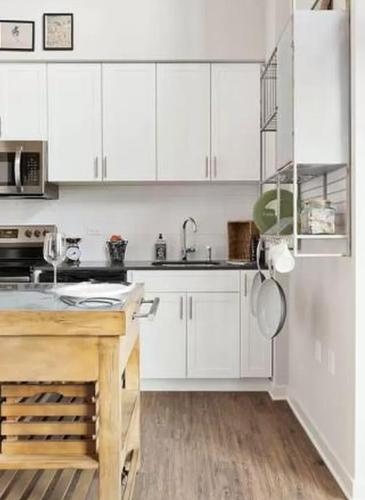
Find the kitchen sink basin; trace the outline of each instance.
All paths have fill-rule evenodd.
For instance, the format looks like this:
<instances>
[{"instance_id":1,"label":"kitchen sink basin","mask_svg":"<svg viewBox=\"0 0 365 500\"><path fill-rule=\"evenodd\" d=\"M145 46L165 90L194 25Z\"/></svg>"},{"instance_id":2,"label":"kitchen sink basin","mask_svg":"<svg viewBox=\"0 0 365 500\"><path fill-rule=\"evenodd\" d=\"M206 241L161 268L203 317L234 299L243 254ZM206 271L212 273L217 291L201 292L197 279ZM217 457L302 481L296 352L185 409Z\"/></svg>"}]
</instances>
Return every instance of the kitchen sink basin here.
<instances>
[{"instance_id":1,"label":"kitchen sink basin","mask_svg":"<svg viewBox=\"0 0 365 500\"><path fill-rule=\"evenodd\" d=\"M153 260L152 265L160 267L178 267L176 268L183 267L214 267L218 266L222 263L218 261L212 261L196 260L194 261L154 261Z\"/></svg>"}]
</instances>

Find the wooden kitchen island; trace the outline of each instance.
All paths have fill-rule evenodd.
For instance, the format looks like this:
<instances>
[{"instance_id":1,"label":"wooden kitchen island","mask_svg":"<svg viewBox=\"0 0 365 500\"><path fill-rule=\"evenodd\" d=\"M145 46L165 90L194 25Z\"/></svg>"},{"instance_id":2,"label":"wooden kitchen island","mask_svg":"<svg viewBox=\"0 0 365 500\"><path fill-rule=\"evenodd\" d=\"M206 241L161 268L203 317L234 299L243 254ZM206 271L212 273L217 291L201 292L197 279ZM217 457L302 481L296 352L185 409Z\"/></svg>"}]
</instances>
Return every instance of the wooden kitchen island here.
<instances>
[{"instance_id":1,"label":"wooden kitchen island","mask_svg":"<svg viewBox=\"0 0 365 500\"><path fill-rule=\"evenodd\" d=\"M82 310L65 304L52 293L49 285L5 285L0 287L0 389L1 393L0 452L0 498L16 499L20 498L60 500L64 498L106 500L131 499L140 459L139 337L137 313L142 303L143 287L135 284L127 295L124 304L101 310Z\"/></svg>"}]
</instances>

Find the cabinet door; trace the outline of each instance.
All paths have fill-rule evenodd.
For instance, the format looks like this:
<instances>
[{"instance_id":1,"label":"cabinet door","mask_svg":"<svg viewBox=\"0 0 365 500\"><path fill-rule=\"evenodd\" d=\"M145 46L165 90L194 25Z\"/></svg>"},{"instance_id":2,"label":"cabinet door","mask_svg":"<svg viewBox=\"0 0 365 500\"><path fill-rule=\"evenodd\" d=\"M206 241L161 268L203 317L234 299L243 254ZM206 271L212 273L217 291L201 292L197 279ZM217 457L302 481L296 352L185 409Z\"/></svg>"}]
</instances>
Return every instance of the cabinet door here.
<instances>
[{"instance_id":1,"label":"cabinet door","mask_svg":"<svg viewBox=\"0 0 365 500\"><path fill-rule=\"evenodd\" d=\"M281 168L294 160L294 132L293 115L294 111L293 70L292 25L290 21L279 42L277 53L277 105L278 109L277 114L277 150L276 154L277 162L277 168Z\"/></svg>"},{"instance_id":2,"label":"cabinet door","mask_svg":"<svg viewBox=\"0 0 365 500\"><path fill-rule=\"evenodd\" d=\"M47 137L47 109L46 64L0 64L0 135L1 139L27 140L45 140Z\"/></svg>"},{"instance_id":3,"label":"cabinet door","mask_svg":"<svg viewBox=\"0 0 365 500\"><path fill-rule=\"evenodd\" d=\"M239 378L239 344L240 316L239 293L195 293L188 295L188 378Z\"/></svg>"},{"instance_id":4,"label":"cabinet door","mask_svg":"<svg viewBox=\"0 0 365 500\"><path fill-rule=\"evenodd\" d=\"M210 137L210 64L157 64L157 140L158 180L180 180L184 181L205 180L209 179Z\"/></svg>"},{"instance_id":5,"label":"cabinet door","mask_svg":"<svg viewBox=\"0 0 365 500\"><path fill-rule=\"evenodd\" d=\"M141 377L148 379L171 379L186 378L186 295L182 293L150 293L151 298L156 296L160 297L160 303L158 312L154 321L140 321L141 341Z\"/></svg>"},{"instance_id":6,"label":"cabinet door","mask_svg":"<svg viewBox=\"0 0 365 500\"><path fill-rule=\"evenodd\" d=\"M260 66L256 64L212 64L212 180L245 180L252 181L260 179Z\"/></svg>"},{"instance_id":7,"label":"cabinet door","mask_svg":"<svg viewBox=\"0 0 365 500\"><path fill-rule=\"evenodd\" d=\"M241 377L264 378L268 378L272 376L272 341L268 340L260 333L257 320L251 313L250 304L250 293L254 277L256 272L245 273L241 273L242 281L241 319Z\"/></svg>"},{"instance_id":8,"label":"cabinet door","mask_svg":"<svg viewBox=\"0 0 365 500\"><path fill-rule=\"evenodd\" d=\"M104 64L103 69L103 139L104 167L103 176L104 180L117 181L141 181L156 180L156 168L155 103L156 99L155 90L155 64Z\"/></svg>"},{"instance_id":9,"label":"cabinet door","mask_svg":"<svg viewBox=\"0 0 365 500\"><path fill-rule=\"evenodd\" d=\"M49 178L53 181L72 181L76 182L101 180L101 165L102 155L101 132L101 69L99 64L50 64L48 68L49 130Z\"/></svg>"}]
</instances>

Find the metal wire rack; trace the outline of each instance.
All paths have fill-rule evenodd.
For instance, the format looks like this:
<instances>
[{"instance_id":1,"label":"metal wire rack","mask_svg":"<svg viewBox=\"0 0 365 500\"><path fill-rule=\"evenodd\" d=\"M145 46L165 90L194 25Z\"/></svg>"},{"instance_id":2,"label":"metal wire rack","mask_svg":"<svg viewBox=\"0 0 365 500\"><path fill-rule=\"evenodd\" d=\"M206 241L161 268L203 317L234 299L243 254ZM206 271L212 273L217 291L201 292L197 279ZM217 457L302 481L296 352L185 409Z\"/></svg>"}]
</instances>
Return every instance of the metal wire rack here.
<instances>
[{"instance_id":1,"label":"metal wire rack","mask_svg":"<svg viewBox=\"0 0 365 500\"><path fill-rule=\"evenodd\" d=\"M261 75L261 132L275 132L277 128L277 101L276 94L277 72L277 51L275 50L266 65L263 67Z\"/></svg>"},{"instance_id":2,"label":"metal wire rack","mask_svg":"<svg viewBox=\"0 0 365 500\"><path fill-rule=\"evenodd\" d=\"M351 206L350 193L351 185L350 166L346 164L318 164L314 165L289 163L276 172L273 176L265 180L262 184L275 184L279 194L280 189L284 184L287 189L290 185L293 192L293 234L287 237L291 239L295 257L335 257L351 255ZM319 199L329 199L336 210L336 234L301 234L300 229L300 212L303 202ZM283 235L270 233L262 236L271 241L276 238L281 239ZM278 202L277 217L280 221L280 202ZM330 243L331 247L324 247L324 241Z\"/></svg>"}]
</instances>

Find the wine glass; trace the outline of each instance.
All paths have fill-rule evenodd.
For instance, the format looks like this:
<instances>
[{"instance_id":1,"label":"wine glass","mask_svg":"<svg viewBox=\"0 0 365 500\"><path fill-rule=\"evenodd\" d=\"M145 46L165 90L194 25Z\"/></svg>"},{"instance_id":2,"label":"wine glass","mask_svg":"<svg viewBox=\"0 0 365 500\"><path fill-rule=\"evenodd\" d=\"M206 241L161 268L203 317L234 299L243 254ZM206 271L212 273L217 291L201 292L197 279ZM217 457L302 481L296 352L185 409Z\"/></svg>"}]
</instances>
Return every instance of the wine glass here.
<instances>
[{"instance_id":1,"label":"wine glass","mask_svg":"<svg viewBox=\"0 0 365 500\"><path fill-rule=\"evenodd\" d=\"M58 284L57 283L57 266L62 263L65 257L66 249L66 242L65 238L63 234L59 232L50 232L45 235L43 250L43 254L44 258L47 262L53 266L54 274L54 285Z\"/></svg>"}]
</instances>

